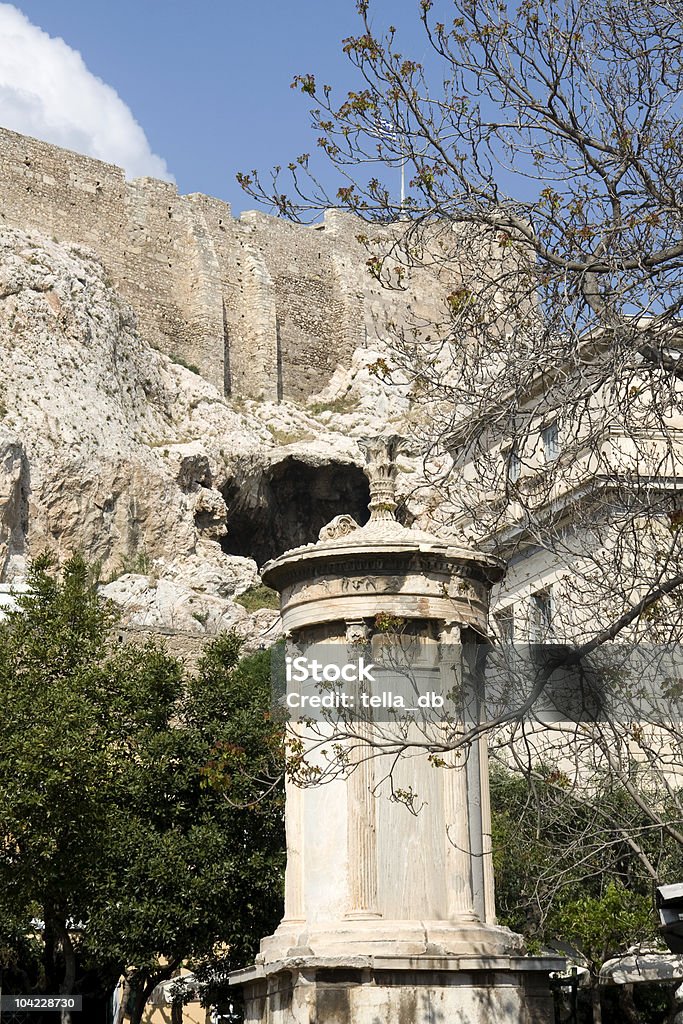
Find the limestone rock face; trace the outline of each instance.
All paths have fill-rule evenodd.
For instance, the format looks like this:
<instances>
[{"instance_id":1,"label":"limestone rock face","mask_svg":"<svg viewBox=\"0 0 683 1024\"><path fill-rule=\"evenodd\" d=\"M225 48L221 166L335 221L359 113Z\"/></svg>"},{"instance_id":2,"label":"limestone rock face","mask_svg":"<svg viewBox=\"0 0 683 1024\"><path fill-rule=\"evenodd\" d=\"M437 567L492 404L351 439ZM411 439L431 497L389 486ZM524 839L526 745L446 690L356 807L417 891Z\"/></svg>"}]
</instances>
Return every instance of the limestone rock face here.
<instances>
[{"instance_id":1,"label":"limestone rock face","mask_svg":"<svg viewBox=\"0 0 683 1024\"><path fill-rule=\"evenodd\" d=\"M258 582L257 565L285 548L316 539L320 528L337 514L358 515L366 498L356 437L392 422L397 425L409 409L405 389L388 387L371 368L381 356L375 350L359 349L349 367L339 369L323 395L313 396L309 406L251 401L232 404L201 376L146 344L130 309L116 293L95 255L80 247L56 243L40 235L5 229L0 235L0 582L21 581L29 559L47 549L63 560L76 550L100 564L106 594L121 605L125 620L142 627L161 626L205 634L236 626L255 644L261 632L272 632L276 616L272 611L250 614L233 599Z\"/></svg>"},{"instance_id":2,"label":"limestone rock face","mask_svg":"<svg viewBox=\"0 0 683 1024\"><path fill-rule=\"evenodd\" d=\"M23 447L14 441L0 438L0 575L14 556L21 557L26 527L26 496L28 488L28 479L27 464Z\"/></svg>"}]
</instances>

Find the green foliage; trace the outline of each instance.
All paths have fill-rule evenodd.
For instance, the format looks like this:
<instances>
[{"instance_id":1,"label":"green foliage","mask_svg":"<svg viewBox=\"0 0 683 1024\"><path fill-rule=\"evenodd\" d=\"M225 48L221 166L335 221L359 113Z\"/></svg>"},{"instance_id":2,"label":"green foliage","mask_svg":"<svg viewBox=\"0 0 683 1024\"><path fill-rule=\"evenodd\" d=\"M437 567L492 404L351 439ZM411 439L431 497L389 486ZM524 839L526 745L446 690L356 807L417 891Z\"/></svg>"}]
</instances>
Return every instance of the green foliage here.
<instances>
[{"instance_id":1,"label":"green foliage","mask_svg":"<svg viewBox=\"0 0 683 1024\"><path fill-rule=\"evenodd\" d=\"M202 375L200 369L194 364L187 362L184 358L174 352L170 357L171 361L181 366L198 375Z\"/></svg>"},{"instance_id":2,"label":"green foliage","mask_svg":"<svg viewBox=\"0 0 683 1024\"><path fill-rule=\"evenodd\" d=\"M406 623L405 619L399 616L394 616L385 612L381 612L376 615L374 624L377 631L381 633L397 633L402 630Z\"/></svg>"},{"instance_id":3,"label":"green foliage","mask_svg":"<svg viewBox=\"0 0 683 1024\"><path fill-rule=\"evenodd\" d=\"M474 301L474 297L471 291L466 286L461 286L447 296L447 301L450 312L454 315L456 315L468 307Z\"/></svg>"},{"instance_id":4,"label":"green foliage","mask_svg":"<svg viewBox=\"0 0 683 1024\"><path fill-rule=\"evenodd\" d=\"M585 894L561 904L554 916L554 926L565 939L582 953L595 975L603 964L614 953L623 951L636 941L644 939L654 939L655 931L651 896L629 889L620 882L609 880L601 895L595 896Z\"/></svg>"},{"instance_id":5,"label":"green foliage","mask_svg":"<svg viewBox=\"0 0 683 1024\"><path fill-rule=\"evenodd\" d=\"M235 599L237 603L241 604L248 612L253 612L263 608L279 610L280 605L280 601L278 592L262 584L256 584Z\"/></svg>"},{"instance_id":6,"label":"green foliage","mask_svg":"<svg viewBox=\"0 0 683 1024\"><path fill-rule=\"evenodd\" d=\"M369 372L380 380L386 383L391 381L391 368L385 359L381 357L366 366Z\"/></svg>"},{"instance_id":7,"label":"green foliage","mask_svg":"<svg viewBox=\"0 0 683 1024\"><path fill-rule=\"evenodd\" d=\"M279 918L284 855L282 797L277 770L280 732L270 718L269 671L265 654L239 662L240 641L234 635L220 637L208 648L196 675L188 679L181 664L156 645L122 646L115 642L113 610L97 597L96 580L81 558L73 558L59 575L47 557L34 562L29 579L31 590L0 628L0 958L5 968L4 991L80 991L95 984L108 991L123 972L138 992L136 1014L141 1013L147 993L184 961L204 975L241 966L254 955L259 937L271 930ZM261 798L239 803L226 797L228 787L206 784L217 751L231 744L242 748L233 793ZM33 918L45 922L42 934L30 926ZM267 788L261 784L266 765L271 772Z\"/></svg>"},{"instance_id":8,"label":"green foliage","mask_svg":"<svg viewBox=\"0 0 683 1024\"><path fill-rule=\"evenodd\" d=\"M152 560L144 550L130 554L124 555L120 558L117 568L110 575L107 582L111 582L126 574L149 575L152 569Z\"/></svg>"},{"instance_id":9,"label":"green foliage","mask_svg":"<svg viewBox=\"0 0 683 1024\"><path fill-rule=\"evenodd\" d=\"M499 921L524 935L531 950L563 942L580 951L595 976L604 960L639 942L653 942L657 934L652 894L653 880L643 862L673 878L680 869L680 850L654 829L631 799L614 791L576 793L559 771L536 771L531 789L527 780L495 767L491 777L493 853Z\"/></svg>"}]
</instances>

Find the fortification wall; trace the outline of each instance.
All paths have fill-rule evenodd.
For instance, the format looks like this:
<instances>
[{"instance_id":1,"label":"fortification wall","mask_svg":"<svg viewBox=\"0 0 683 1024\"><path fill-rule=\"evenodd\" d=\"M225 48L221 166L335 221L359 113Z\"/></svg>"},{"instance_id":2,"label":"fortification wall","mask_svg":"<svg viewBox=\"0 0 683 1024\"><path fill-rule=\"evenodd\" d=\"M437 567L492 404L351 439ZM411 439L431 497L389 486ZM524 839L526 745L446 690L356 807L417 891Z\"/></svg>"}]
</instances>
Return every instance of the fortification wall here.
<instances>
[{"instance_id":1,"label":"fortification wall","mask_svg":"<svg viewBox=\"0 0 683 1024\"><path fill-rule=\"evenodd\" d=\"M218 199L197 194L188 198L202 219L206 232L207 243L215 257L219 279L217 286L221 309L224 358L224 387L227 394L275 400L282 396L278 384L279 363L276 298L267 264L263 254L252 243L249 231L243 229L241 222L232 218L229 207Z\"/></svg>"},{"instance_id":2,"label":"fortification wall","mask_svg":"<svg viewBox=\"0 0 683 1024\"><path fill-rule=\"evenodd\" d=\"M359 259L350 274L345 273L336 235L329 230L327 222L313 227L304 227L249 211L240 218L240 226L249 233L250 247L263 255L272 286L277 320L280 390L285 396L300 390L313 395L323 388L339 363L347 364L355 347L364 342L362 284L359 272L364 263ZM359 281L354 281L357 270Z\"/></svg>"},{"instance_id":3,"label":"fortification wall","mask_svg":"<svg viewBox=\"0 0 683 1024\"><path fill-rule=\"evenodd\" d=\"M61 242L76 243L94 250L119 290L136 311L140 331L151 344L196 365L211 382L223 388L223 331L220 297L210 294L218 274L192 205L168 183L145 178L126 183L122 169L4 130L0 130L0 223L21 229L34 228Z\"/></svg>"},{"instance_id":4,"label":"fortification wall","mask_svg":"<svg viewBox=\"0 0 683 1024\"><path fill-rule=\"evenodd\" d=\"M140 332L151 345L188 364L226 394L259 398L304 400L317 394L328 382L337 365L347 363L354 349L380 334L387 319L400 323L409 317L410 295L384 292L366 271L367 251L356 239L361 222L332 210L321 224L306 228L252 211L235 220L227 203L202 195L179 196L174 185L148 178L126 181L122 169L0 128L0 225L38 230L59 241L79 244L94 250L120 292L136 311ZM420 302L443 304L444 282L434 277L420 282Z\"/></svg>"}]
</instances>

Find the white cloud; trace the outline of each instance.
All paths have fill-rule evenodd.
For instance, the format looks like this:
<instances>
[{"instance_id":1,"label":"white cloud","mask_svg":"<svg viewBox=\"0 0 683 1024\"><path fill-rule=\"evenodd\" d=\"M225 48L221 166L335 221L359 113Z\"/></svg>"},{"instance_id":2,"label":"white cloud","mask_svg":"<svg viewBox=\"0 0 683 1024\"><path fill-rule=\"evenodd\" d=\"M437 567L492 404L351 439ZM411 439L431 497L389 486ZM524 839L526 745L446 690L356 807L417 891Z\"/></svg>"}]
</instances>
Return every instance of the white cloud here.
<instances>
[{"instance_id":1,"label":"white cloud","mask_svg":"<svg viewBox=\"0 0 683 1024\"><path fill-rule=\"evenodd\" d=\"M173 180L164 160L152 152L143 130L116 91L89 71L80 54L59 38L53 38L29 21L26 16L11 4L0 3L0 126L124 167L128 177L147 176Z\"/></svg>"}]
</instances>

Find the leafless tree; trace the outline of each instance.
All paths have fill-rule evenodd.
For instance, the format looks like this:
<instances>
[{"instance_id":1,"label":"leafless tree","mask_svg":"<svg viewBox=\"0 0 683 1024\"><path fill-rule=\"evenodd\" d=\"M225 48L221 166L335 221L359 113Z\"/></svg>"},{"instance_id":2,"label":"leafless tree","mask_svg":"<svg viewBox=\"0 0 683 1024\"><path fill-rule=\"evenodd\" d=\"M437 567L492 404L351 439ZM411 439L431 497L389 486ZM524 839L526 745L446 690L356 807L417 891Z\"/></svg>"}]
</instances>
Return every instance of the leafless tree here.
<instances>
[{"instance_id":1,"label":"leafless tree","mask_svg":"<svg viewBox=\"0 0 683 1024\"><path fill-rule=\"evenodd\" d=\"M358 232L368 248L368 271L393 288L414 287L421 268L439 274L446 286L442 308L391 334L390 355L377 372L410 380L416 413L414 442L420 448L436 526L503 556L511 567L495 598L493 626L500 640L518 638L574 645L555 653L527 686L515 709L494 717L501 746L532 777L549 734L564 777L609 776L640 802L652 825L683 846L683 810L679 803L683 743L675 682L646 671L660 689L649 713L642 685L624 693L620 709L579 721L571 732L557 730L532 711L561 657L574 666L606 645L679 642L683 625L682 491L683 343L683 4L676 0L420 0L415 9L429 56L419 62L402 51L399 30L377 26L371 0L359 0L360 32L343 43L359 84L340 101L311 74L298 75L293 84L314 101L313 122L318 144L340 179L332 195L306 153L289 164L291 187L284 189L280 169L267 181L255 172L239 176L247 192L289 217L304 219L333 204L390 229ZM473 731L439 742L421 740L432 754L473 741ZM396 168L405 169L407 195L395 195Z\"/></svg>"}]
</instances>

